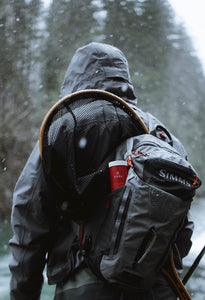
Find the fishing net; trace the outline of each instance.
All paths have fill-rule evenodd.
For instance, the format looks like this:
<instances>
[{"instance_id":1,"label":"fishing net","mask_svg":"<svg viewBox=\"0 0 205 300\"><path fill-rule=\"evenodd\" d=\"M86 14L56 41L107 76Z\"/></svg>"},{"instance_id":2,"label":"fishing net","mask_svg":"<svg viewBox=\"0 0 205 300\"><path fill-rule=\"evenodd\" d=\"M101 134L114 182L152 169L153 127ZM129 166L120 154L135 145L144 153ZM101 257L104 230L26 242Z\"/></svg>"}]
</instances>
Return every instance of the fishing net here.
<instances>
[{"instance_id":1,"label":"fishing net","mask_svg":"<svg viewBox=\"0 0 205 300\"><path fill-rule=\"evenodd\" d=\"M114 154L114 149L124 140L132 136L140 134L147 133L147 129L142 121L131 107L119 97L107 92L92 90L87 90L72 94L62 99L54 105L48 113L43 122L41 127L39 140L40 142L40 150L44 171L47 179L55 197L66 200L68 209L65 211L73 218L80 218L81 215L87 215L86 211L90 211L90 206L94 207L99 198L103 196L108 191L109 187L107 180L108 163Z\"/></svg>"}]
</instances>

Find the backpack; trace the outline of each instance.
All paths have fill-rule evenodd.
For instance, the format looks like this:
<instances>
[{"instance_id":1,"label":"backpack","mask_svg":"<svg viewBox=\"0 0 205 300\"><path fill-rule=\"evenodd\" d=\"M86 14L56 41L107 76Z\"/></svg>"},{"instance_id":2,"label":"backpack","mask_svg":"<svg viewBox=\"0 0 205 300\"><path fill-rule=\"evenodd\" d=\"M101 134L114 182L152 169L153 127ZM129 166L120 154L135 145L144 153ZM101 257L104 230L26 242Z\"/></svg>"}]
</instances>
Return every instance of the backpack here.
<instances>
[{"instance_id":1,"label":"backpack","mask_svg":"<svg viewBox=\"0 0 205 300\"><path fill-rule=\"evenodd\" d=\"M201 182L192 166L167 141L151 135L143 122L136 112L122 99L108 92L93 90L87 90L74 93L60 100L51 109L46 116L41 127L39 139L40 152L47 185L51 192L50 196L55 202L56 212L65 219L73 220L75 241L78 241L78 248L84 256L88 266L98 277L120 288L136 291L150 288L154 283L155 278L169 256L177 235L183 226L196 189L200 186ZM119 158L127 161L129 169L125 185L111 192L108 166L109 162Z\"/></svg>"},{"instance_id":2,"label":"backpack","mask_svg":"<svg viewBox=\"0 0 205 300\"><path fill-rule=\"evenodd\" d=\"M123 289L137 291L150 288L154 283L156 276L165 263L170 253L178 233L182 228L196 189L200 186L200 181L190 163L183 158L172 146L156 137L149 134L144 134L131 138L123 143L116 152L121 152L128 144L130 148L126 150L124 159L128 161L129 169L127 179L125 185L116 189L109 194L106 200L101 204L93 217L83 224L83 239L81 234L81 250L89 267L99 277L114 285Z\"/></svg>"}]
</instances>

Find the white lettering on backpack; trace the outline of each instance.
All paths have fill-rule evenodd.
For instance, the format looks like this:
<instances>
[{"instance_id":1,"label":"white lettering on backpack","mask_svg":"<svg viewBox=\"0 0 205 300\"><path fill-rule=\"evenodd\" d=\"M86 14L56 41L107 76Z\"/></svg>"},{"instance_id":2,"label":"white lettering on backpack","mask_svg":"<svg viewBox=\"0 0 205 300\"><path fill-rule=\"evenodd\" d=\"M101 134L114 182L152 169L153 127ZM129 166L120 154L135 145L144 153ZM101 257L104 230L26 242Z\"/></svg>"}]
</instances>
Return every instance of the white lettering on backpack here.
<instances>
[{"instance_id":1,"label":"white lettering on backpack","mask_svg":"<svg viewBox=\"0 0 205 300\"><path fill-rule=\"evenodd\" d=\"M158 174L160 177L172 182L175 182L186 185L186 186L190 187L191 185L190 181L175 174L173 174L168 171L164 169L160 169Z\"/></svg>"}]
</instances>

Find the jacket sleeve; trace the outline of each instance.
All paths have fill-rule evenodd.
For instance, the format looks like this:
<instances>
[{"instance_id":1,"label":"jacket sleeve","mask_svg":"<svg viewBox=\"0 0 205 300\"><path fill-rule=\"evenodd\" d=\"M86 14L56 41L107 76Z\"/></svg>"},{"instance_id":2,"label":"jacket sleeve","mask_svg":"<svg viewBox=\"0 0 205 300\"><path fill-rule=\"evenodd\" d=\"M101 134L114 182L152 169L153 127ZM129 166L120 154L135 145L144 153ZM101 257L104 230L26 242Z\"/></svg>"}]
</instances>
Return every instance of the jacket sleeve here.
<instances>
[{"instance_id":1,"label":"jacket sleeve","mask_svg":"<svg viewBox=\"0 0 205 300\"><path fill-rule=\"evenodd\" d=\"M51 225L44 209L44 202L48 200L40 156L39 149L37 144L31 154L24 168L22 173L17 182L14 192L11 221L13 232L13 236L9 243L11 248L12 256L9 266L11 271L10 294L11 300L40 299L40 295L43 282L43 272L50 240L50 233Z\"/></svg>"}]
</instances>

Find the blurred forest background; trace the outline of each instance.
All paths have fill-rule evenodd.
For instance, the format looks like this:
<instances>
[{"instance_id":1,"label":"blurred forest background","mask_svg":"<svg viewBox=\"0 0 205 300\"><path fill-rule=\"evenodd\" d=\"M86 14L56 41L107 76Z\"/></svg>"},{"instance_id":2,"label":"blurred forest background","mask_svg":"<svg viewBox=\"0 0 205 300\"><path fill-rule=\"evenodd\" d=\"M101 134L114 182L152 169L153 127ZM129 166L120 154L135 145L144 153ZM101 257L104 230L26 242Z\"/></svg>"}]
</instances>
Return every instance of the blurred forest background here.
<instances>
[{"instance_id":1,"label":"blurred forest background","mask_svg":"<svg viewBox=\"0 0 205 300\"><path fill-rule=\"evenodd\" d=\"M197 170L202 180L205 180L204 154L205 142L205 119L203 114L205 110L205 78L199 61L195 54L191 40L181 24L175 23L175 16L168 0L53 0L47 8L41 0L0 0L0 6L0 173L0 213L2 218L10 214L14 185L32 149L38 138L39 129L43 118L48 109L59 99L59 91L67 67L73 55L77 48L92 41L96 41L113 44L121 49L125 54L129 62L132 80L134 85L139 107L156 115L182 142L187 150L189 159ZM203 185L199 192L199 196L203 195L205 189Z\"/></svg>"}]
</instances>

